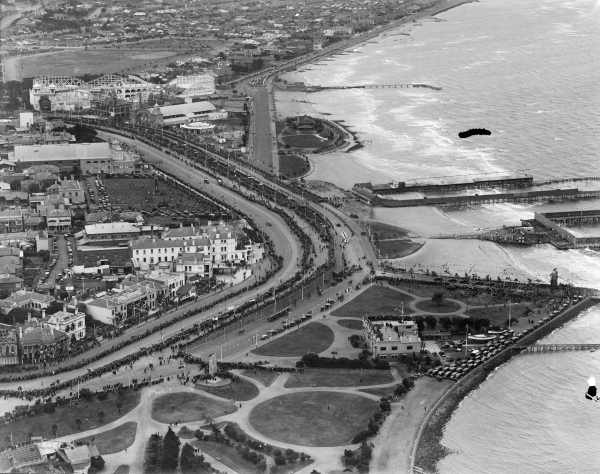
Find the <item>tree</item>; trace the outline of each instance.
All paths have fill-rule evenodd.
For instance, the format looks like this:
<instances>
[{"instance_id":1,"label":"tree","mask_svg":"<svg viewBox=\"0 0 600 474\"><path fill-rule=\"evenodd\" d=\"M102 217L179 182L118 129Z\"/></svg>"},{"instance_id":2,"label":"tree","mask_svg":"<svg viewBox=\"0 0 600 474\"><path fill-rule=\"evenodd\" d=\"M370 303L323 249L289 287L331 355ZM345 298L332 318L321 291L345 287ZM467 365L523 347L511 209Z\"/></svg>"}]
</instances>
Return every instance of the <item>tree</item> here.
<instances>
[{"instance_id":1,"label":"tree","mask_svg":"<svg viewBox=\"0 0 600 474\"><path fill-rule=\"evenodd\" d=\"M160 435L156 433L151 435L147 444L146 445L144 463L144 474L158 474L161 472L160 467L160 461L162 454L162 440Z\"/></svg>"},{"instance_id":2,"label":"tree","mask_svg":"<svg viewBox=\"0 0 600 474\"><path fill-rule=\"evenodd\" d=\"M190 444L186 443L182 446L181 455L180 465L182 474L194 474L206 472L210 472L211 468L209 463L207 463L202 455L195 455L193 447Z\"/></svg>"},{"instance_id":3,"label":"tree","mask_svg":"<svg viewBox=\"0 0 600 474\"><path fill-rule=\"evenodd\" d=\"M105 415L104 411L102 410L100 410L97 415L100 423L104 423L103 422Z\"/></svg>"},{"instance_id":4,"label":"tree","mask_svg":"<svg viewBox=\"0 0 600 474\"><path fill-rule=\"evenodd\" d=\"M81 419L77 418L75 421L75 422L77 426L78 431L81 431L82 422Z\"/></svg>"},{"instance_id":5,"label":"tree","mask_svg":"<svg viewBox=\"0 0 600 474\"><path fill-rule=\"evenodd\" d=\"M53 424L51 427L53 438L56 438L57 436L58 427L57 424Z\"/></svg>"},{"instance_id":6,"label":"tree","mask_svg":"<svg viewBox=\"0 0 600 474\"><path fill-rule=\"evenodd\" d=\"M179 455L180 440L170 427L169 428L163 440L162 446L161 467L164 472L176 471L178 465Z\"/></svg>"},{"instance_id":7,"label":"tree","mask_svg":"<svg viewBox=\"0 0 600 474\"><path fill-rule=\"evenodd\" d=\"M433 293L431 300L433 304L437 306L441 306L444 300L444 293L440 291L437 291Z\"/></svg>"},{"instance_id":8,"label":"tree","mask_svg":"<svg viewBox=\"0 0 600 474\"><path fill-rule=\"evenodd\" d=\"M424 319L428 329L433 330L436 328L437 324L437 319L435 316L431 315L427 315Z\"/></svg>"}]
</instances>

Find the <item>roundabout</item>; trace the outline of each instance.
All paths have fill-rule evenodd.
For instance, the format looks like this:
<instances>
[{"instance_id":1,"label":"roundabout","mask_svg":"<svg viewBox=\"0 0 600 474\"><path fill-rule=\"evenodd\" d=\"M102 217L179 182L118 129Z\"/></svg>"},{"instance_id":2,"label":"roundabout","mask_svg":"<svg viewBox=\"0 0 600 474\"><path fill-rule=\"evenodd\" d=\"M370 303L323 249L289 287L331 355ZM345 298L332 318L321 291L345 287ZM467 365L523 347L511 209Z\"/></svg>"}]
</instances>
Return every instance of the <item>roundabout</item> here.
<instances>
[{"instance_id":1,"label":"roundabout","mask_svg":"<svg viewBox=\"0 0 600 474\"><path fill-rule=\"evenodd\" d=\"M351 444L356 435L367 428L368 422L372 415L377 412L379 405L374 400L352 393L329 391L299 391L285 394L266 400L252 409L249 416L249 423L256 431L273 440L303 446L312 446L331 447Z\"/></svg>"}]
</instances>

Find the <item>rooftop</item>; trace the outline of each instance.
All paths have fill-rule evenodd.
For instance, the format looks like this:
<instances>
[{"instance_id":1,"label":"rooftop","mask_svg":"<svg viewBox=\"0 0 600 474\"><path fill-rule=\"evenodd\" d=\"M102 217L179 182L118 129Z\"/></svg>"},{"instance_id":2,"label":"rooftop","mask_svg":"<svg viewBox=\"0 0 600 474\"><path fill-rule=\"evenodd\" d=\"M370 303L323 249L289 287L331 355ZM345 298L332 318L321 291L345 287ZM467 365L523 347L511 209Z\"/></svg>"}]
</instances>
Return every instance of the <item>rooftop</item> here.
<instances>
[{"instance_id":1,"label":"rooftop","mask_svg":"<svg viewBox=\"0 0 600 474\"><path fill-rule=\"evenodd\" d=\"M105 142L98 142L96 143L49 144L39 145L15 145L14 154L14 162L22 162L80 160L106 160L111 158L111 154L109 144Z\"/></svg>"},{"instance_id":2,"label":"rooftop","mask_svg":"<svg viewBox=\"0 0 600 474\"><path fill-rule=\"evenodd\" d=\"M85 233L88 235L109 234L114 233L140 233L140 228L132 223L126 222L111 222L107 223L103 223L89 224L85 226Z\"/></svg>"},{"instance_id":3,"label":"rooftop","mask_svg":"<svg viewBox=\"0 0 600 474\"><path fill-rule=\"evenodd\" d=\"M175 239L171 240L167 239L158 239L146 238L132 241L131 246L132 249L144 249L167 248L183 248L187 246L209 246L211 243L209 239L205 238L200 238L184 240Z\"/></svg>"},{"instance_id":4,"label":"rooftop","mask_svg":"<svg viewBox=\"0 0 600 474\"><path fill-rule=\"evenodd\" d=\"M210 112L216 110L215 106L211 103L207 101L201 101L197 102L172 105L159 107L160 114L164 117L180 115L184 115L201 113Z\"/></svg>"},{"instance_id":5,"label":"rooftop","mask_svg":"<svg viewBox=\"0 0 600 474\"><path fill-rule=\"evenodd\" d=\"M69 337L66 333L55 329L50 326L43 323L39 323L35 322L26 323L23 328L23 334L21 342L23 346L50 345Z\"/></svg>"}]
</instances>

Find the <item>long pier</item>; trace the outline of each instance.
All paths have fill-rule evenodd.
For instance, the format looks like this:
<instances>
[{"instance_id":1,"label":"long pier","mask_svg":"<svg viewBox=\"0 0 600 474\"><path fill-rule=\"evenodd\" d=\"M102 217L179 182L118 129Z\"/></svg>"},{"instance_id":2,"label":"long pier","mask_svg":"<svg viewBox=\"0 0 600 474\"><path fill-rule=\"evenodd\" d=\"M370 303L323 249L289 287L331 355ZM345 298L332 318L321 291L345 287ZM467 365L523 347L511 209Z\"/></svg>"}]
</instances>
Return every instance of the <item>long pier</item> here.
<instances>
[{"instance_id":1,"label":"long pier","mask_svg":"<svg viewBox=\"0 0 600 474\"><path fill-rule=\"evenodd\" d=\"M524 353L541 353L554 352L577 351L594 351L600 349L600 344L591 343L593 344L535 344L528 346L515 346L515 350L520 350Z\"/></svg>"},{"instance_id":2,"label":"long pier","mask_svg":"<svg viewBox=\"0 0 600 474\"><path fill-rule=\"evenodd\" d=\"M531 191L463 196L446 196L415 199L388 199L373 195L370 199L370 203L375 206L384 207L405 207L426 206L455 207L486 204L492 204L509 202L516 203L526 203L539 202L549 200L562 201L586 199L595 199L600 198L600 190L583 191L576 188L570 189L561 189L537 191ZM361 198L365 199L364 192Z\"/></svg>"},{"instance_id":3,"label":"long pier","mask_svg":"<svg viewBox=\"0 0 600 474\"><path fill-rule=\"evenodd\" d=\"M367 89L397 89L420 88L428 89L436 91L442 90L442 88L437 86L421 83L399 83L377 84L336 85L329 86L313 85L307 85L303 83L292 83L290 84L276 83L277 88L285 90L298 91L309 93L319 92L327 90Z\"/></svg>"}]
</instances>

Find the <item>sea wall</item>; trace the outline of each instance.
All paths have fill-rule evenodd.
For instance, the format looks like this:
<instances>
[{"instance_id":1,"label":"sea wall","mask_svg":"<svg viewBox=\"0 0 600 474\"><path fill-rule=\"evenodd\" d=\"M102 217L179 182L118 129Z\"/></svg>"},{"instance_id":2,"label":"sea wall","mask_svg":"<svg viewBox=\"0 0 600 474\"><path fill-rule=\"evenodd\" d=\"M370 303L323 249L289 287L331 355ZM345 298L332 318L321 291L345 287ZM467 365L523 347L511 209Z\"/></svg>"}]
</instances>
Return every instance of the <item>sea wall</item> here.
<instances>
[{"instance_id":1,"label":"sea wall","mask_svg":"<svg viewBox=\"0 0 600 474\"><path fill-rule=\"evenodd\" d=\"M540 327L535 329L519 340L518 344L508 347L477 367L459 380L444 393L431 409L420 428L413 446L413 452L411 456L411 464L418 467L426 472L436 472L437 463L449 452L441 443L444 428L462 399L482 383L494 369L511 359L515 355L520 353L522 349L542 338L591 307L600 304L600 297L590 296L559 314Z\"/></svg>"}]
</instances>

